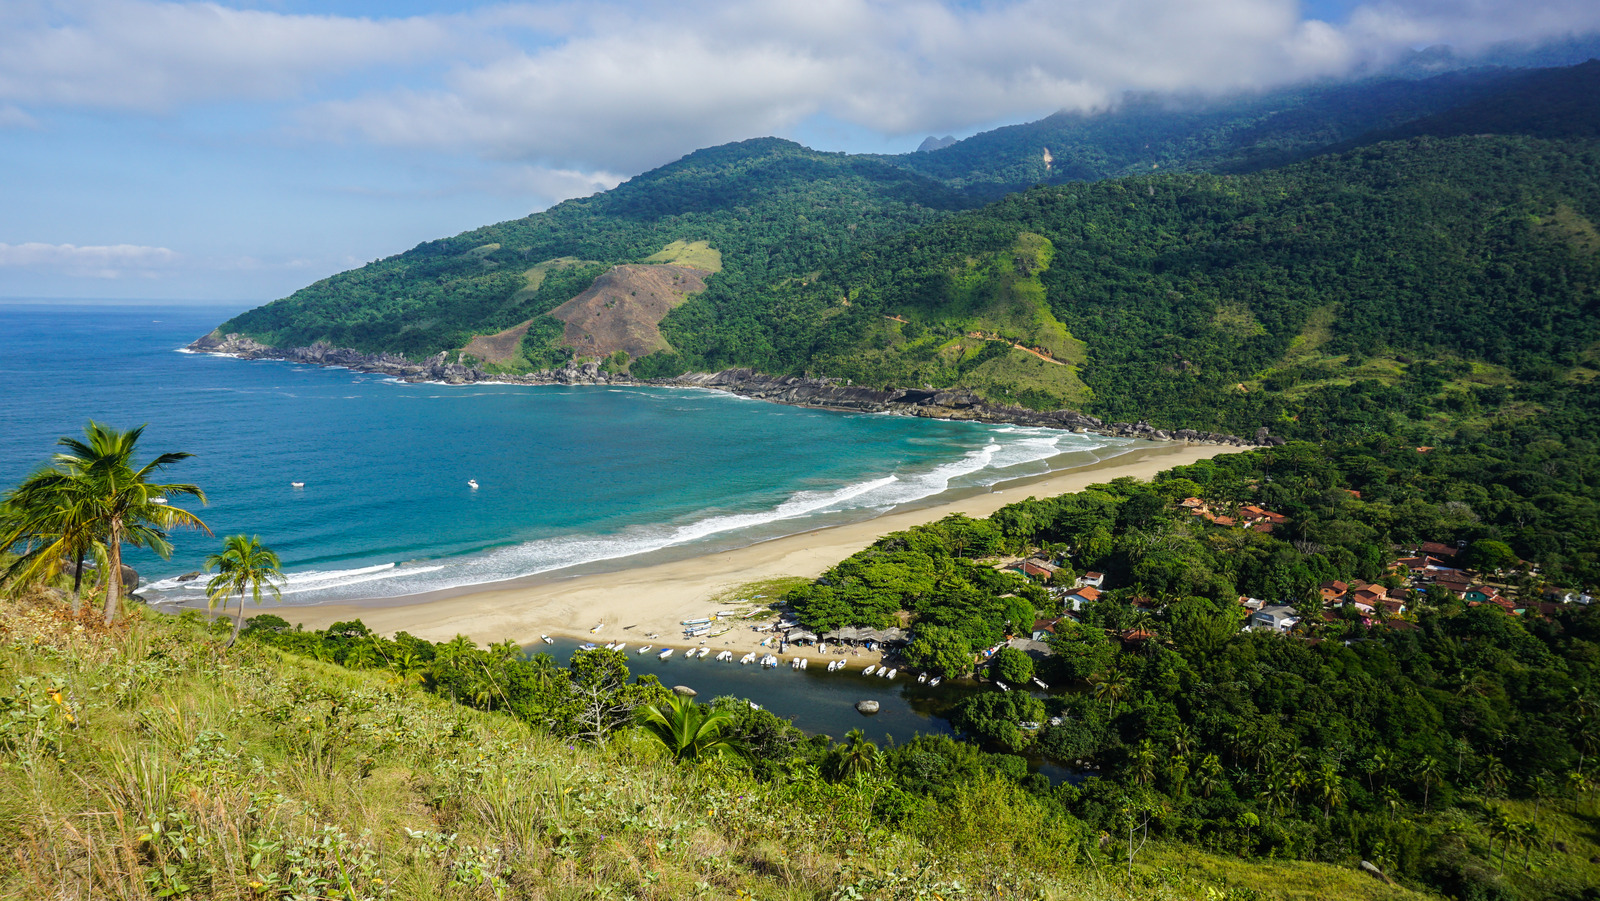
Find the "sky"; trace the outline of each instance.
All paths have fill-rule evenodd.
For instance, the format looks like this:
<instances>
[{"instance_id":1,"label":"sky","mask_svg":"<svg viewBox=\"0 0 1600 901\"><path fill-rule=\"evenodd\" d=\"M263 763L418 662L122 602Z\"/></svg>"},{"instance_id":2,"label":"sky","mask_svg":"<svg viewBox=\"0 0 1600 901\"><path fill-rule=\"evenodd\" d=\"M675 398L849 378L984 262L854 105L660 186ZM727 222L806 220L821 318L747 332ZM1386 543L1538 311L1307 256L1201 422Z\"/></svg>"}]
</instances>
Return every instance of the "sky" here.
<instances>
[{"instance_id":1,"label":"sky","mask_svg":"<svg viewBox=\"0 0 1600 901\"><path fill-rule=\"evenodd\" d=\"M321 278L428 240L538 211L563 199L591 194L698 148L774 134L824 150L907 153L929 135L963 136L1065 110L1105 110L1128 90L1218 95L1371 72L1410 50L1446 43L1464 55L1490 45L1600 32L1600 2L1578 0L750 0L446 3L423 0L264 0L221 4L141 0L0 0L0 297L269 301Z\"/></svg>"}]
</instances>

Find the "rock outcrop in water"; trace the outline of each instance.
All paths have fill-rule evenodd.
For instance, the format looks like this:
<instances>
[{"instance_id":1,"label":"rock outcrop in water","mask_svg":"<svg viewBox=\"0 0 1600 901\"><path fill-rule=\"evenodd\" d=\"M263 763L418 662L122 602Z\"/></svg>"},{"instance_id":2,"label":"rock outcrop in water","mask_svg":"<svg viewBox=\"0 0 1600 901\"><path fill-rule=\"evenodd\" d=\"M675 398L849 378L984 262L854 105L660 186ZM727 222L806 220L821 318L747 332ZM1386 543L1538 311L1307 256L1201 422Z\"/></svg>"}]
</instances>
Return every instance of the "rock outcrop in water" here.
<instances>
[{"instance_id":1,"label":"rock outcrop in water","mask_svg":"<svg viewBox=\"0 0 1600 901\"><path fill-rule=\"evenodd\" d=\"M223 354L249 359L274 359L313 365L336 366L417 382L437 382L456 385L480 382L538 385L641 385L709 388L784 404L863 412L887 412L931 418L1009 424L1092 432L1108 436L1248 446L1283 444L1283 440L1258 429L1253 439L1189 429L1168 430L1151 427L1147 422L1109 423L1073 410L1038 411L1018 406L991 403L964 389L912 389L863 387L832 378L768 375L741 368L645 381L603 371L596 362L570 363L560 369L536 371L521 375L493 374L449 360L444 351L420 363L387 353L369 354L320 342L307 347L275 348L237 334L219 336L213 333L190 344L190 351Z\"/></svg>"}]
</instances>

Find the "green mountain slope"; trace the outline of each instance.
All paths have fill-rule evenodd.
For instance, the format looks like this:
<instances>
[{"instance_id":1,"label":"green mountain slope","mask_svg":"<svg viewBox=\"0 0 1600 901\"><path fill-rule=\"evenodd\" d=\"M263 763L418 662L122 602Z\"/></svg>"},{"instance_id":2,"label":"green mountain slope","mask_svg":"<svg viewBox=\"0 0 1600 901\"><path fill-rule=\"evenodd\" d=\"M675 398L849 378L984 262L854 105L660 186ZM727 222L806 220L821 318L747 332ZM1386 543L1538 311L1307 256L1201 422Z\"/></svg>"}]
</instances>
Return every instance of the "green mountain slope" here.
<instances>
[{"instance_id":1,"label":"green mountain slope","mask_svg":"<svg viewBox=\"0 0 1600 901\"><path fill-rule=\"evenodd\" d=\"M1035 122L992 130L935 151L886 158L896 164L962 188L993 196L1037 185L1101 179L1166 170L1244 171L1282 164L1309 156L1323 147L1480 100L1517 81L1525 74L1497 68L1450 73L1420 80L1388 78L1286 90L1217 101L1150 96L1130 98L1110 112L1060 113Z\"/></svg>"},{"instance_id":2,"label":"green mountain slope","mask_svg":"<svg viewBox=\"0 0 1600 901\"><path fill-rule=\"evenodd\" d=\"M703 150L593 197L565 202L541 213L433 242L327 279L221 325L220 332L239 332L270 345L301 346L320 341L368 352L385 351L415 357L464 349L474 336L496 335L529 324L516 354L507 355L498 340L494 356L507 370L546 366L569 356L561 323L544 315L582 292L611 265L646 261L674 242L701 242L721 254L724 267L705 291L682 305L661 327L673 348L641 370L646 375L741 364L776 372L804 368L807 362L777 349L770 335L791 325L776 289L815 270L825 261L1020 186L1046 181L1093 179L1162 167L1256 166L1374 129L1410 120L1489 94L1509 76L1488 70L1417 81L1398 80L1276 93L1227 103L1177 108L1158 100L1135 102L1105 116L1063 116L980 135L937 152L878 158L819 153L777 139L760 139ZM1034 389L1075 397L1074 391L1047 378ZM1059 162L1045 172L1041 152L1051 146ZM1014 373L994 373L996 385L1014 377Z\"/></svg>"},{"instance_id":3,"label":"green mountain slope","mask_svg":"<svg viewBox=\"0 0 1600 901\"><path fill-rule=\"evenodd\" d=\"M1280 422L1284 433L1318 437L1337 431L1394 429L1393 418L1425 417L1445 408L1458 418L1501 406L1530 386L1558 387L1587 377L1600 336L1600 151L1593 142L1488 137L1387 143L1248 176L1173 174L1032 190L854 253L818 280L812 300L819 308L844 289L853 297L848 315L819 314L809 349L829 373L870 381L909 371L922 380L957 382L964 372L928 366L956 335L949 312L964 294L976 261L1012 255L1018 240L1047 240L1054 257L1040 273L1045 312L1085 346L1082 376L1097 416L1227 430ZM1037 403L1068 403L1076 398L1064 391Z\"/></svg>"},{"instance_id":4,"label":"green mountain slope","mask_svg":"<svg viewBox=\"0 0 1600 901\"><path fill-rule=\"evenodd\" d=\"M554 348L562 323L540 316L580 293L611 264L645 261L675 242L706 242L721 254L722 272L697 300L691 316L734 316L749 300L750 292L785 278L801 276L843 249L932 220L944 212L973 205L969 200L925 177L867 158L815 152L785 140L760 139L699 151L602 194L563 203L541 213L438 240L311 285L285 299L236 317L220 327L278 346L300 346L319 341L370 352L386 351L418 356L463 347L473 335L496 333L533 317L537 326L523 342L537 363ZM740 348L746 361L761 362L759 340Z\"/></svg>"}]
</instances>

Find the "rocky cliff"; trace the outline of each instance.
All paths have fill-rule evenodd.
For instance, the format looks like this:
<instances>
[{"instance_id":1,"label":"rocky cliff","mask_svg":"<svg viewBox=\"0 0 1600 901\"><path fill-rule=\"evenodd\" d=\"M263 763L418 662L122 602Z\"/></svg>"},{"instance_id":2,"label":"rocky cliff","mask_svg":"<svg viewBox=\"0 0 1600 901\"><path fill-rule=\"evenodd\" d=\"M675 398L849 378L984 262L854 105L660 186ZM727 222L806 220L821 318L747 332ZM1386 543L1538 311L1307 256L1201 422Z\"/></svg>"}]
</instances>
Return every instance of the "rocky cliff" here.
<instances>
[{"instance_id":1,"label":"rocky cliff","mask_svg":"<svg viewBox=\"0 0 1600 901\"><path fill-rule=\"evenodd\" d=\"M1252 439L1187 429L1169 430L1155 428L1144 422L1112 424L1073 410L1038 411L1016 406L993 404L966 390L874 388L853 385L829 378L767 375L748 369L729 369L714 373L691 373L672 378L643 381L602 371L597 363L570 363L561 369L536 371L522 375L491 374L459 363L449 363L444 352L420 363L389 354L367 354L318 342L308 347L274 348L236 334L221 336L212 333L190 344L189 350L230 355L246 359L275 359L315 365L341 366L352 370L387 375L407 381L464 384L485 381L515 384L644 385L714 389L785 404L864 412L888 412L932 418L1011 424L1092 432L1112 436L1249 446L1284 443L1261 428Z\"/></svg>"}]
</instances>

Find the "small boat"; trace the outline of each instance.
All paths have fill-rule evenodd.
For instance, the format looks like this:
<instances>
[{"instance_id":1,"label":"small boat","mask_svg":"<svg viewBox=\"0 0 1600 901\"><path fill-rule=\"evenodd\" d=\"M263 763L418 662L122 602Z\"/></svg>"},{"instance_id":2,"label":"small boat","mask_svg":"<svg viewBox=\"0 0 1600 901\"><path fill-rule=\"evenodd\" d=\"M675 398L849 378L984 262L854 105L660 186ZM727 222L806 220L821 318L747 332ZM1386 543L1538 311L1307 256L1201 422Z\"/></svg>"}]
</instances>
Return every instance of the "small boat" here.
<instances>
[{"instance_id":1,"label":"small boat","mask_svg":"<svg viewBox=\"0 0 1600 901\"><path fill-rule=\"evenodd\" d=\"M594 627L590 630L591 634L598 633L603 627L605 623L599 623Z\"/></svg>"},{"instance_id":2,"label":"small boat","mask_svg":"<svg viewBox=\"0 0 1600 901\"><path fill-rule=\"evenodd\" d=\"M301 481L291 481L291 487L297 489L304 488L305 483Z\"/></svg>"},{"instance_id":3,"label":"small boat","mask_svg":"<svg viewBox=\"0 0 1600 901\"><path fill-rule=\"evenodd\" d=\"M747 701L750 709L759 711L763 709L761 705L754 702Z\"/></svg>"},{"instance_id":4,"label":"small boat","mask_svg":"<svg viewBox=\"0 0 1600 901\"><path fill-rule=\"evenodd\" d=\"M917 681L920 685L926 683L928 677L926 673L922 673L918 675Z\"/></svg>"},{"instance_id":5,"label":"small boat","mask_svg":"<svg viewBox=\"0 0 1600 901\"><path fill-rule=\"evenodd\" d=\"M865 667L862 674L866 676L872 676L876 669L875 665L870 664Z\"/></svg>"},{"instance_id":6,"label":"small boat","mask_svg":"<svg viewBox=\"0 0 1600 901\"><path fill-rule=\"evenodd\" d=\"M626 642L617 641L615 644L614 650L620 651L624 650L626 646Z\"/></svg>"},{"instance_id":7,"label":"small boat","mask_svg":"<svg viewBox=\"0 0 1600 901\"><path fill-rule=\"evenodd\" d=\"M808 659L804 657L800 658L800 663L799 668L802 670L808 670Z\"/></svg>"},{"instance_id":8,"label":"small boat","mask_svg":"<svg viewBox=\"0 0 1600 901\"><path fill-rule=\"evenodd\" d=\"M943 677L938 677L936 676L930 680L929 685L931 687L935 687L941 683Z\"/></svg>"},{"instance_id":9,"label":"small boat","mask_svg":"<svg viewBox=\"0 0 1600 901\"><path fill-rule=\"evenodd\" d=\"M790 665L792 670L798 670L800 667L801 658L796 657L791 659Z\"/></svg>"},{"instance_id":10,"label":"small boat","mask_svg":"<svg viewBox=\"0 0 1600 901\"><path fill-rule=\"evenodd\" d=\"M674 649L668 647L657 655L659 660L665 660L672 655Z\"/></svg>"},{"instance_id":11,"label":"small boat","mask_svg":"<svg viewBox=\"0 0 1600 901\"><path fill-rule=\"evenodd\" d=\"M541 639L544 643L549 644L553 644L555 640L547 635L540 635Z\"/></svg>"},{"instance_id":12,"label":"small boat","mask_svg":"<svg viewBox=\"0 0 1600 901\"><path fill-rule=\"evenodd\" d=\"M718 661L731 661L733 655L731 651L723 650L725 651L720 652L715 659Z\"/></svg>"},{"instance_id":13,"label":"small boat","mask_svg":"<svg viewBox=\"0 0 1600 901\"><path fill-rule=\"evenodd\" d=\"M1039 689L1044 690L1048 690L1048 685L1036 677L1035 676L1032 680L1034 684L1038 686Z\"/></svg>"},{"instance_id":14,"label":"small boat","mask_svg":"<svg viewBox=\"0 0 1600 901\"><path fill-rule=\"evenodd\" d=\"M696 618L698 619L693 619L681 621L679 625L690 626L704 625L710 623L710 618Z\"/></svg>"},{"instance_id":15,"label":"small boat","mask_svg":"<svg viewBox=\"0 0 1600 901\"><path fill-rule=\"evenodd\" d=\"M888 679L893 680L896 676L898 672L897 668L889 670L887 677Z\"/></svg>"},{"instance_id":16,"label":"small boat","mask_svg":"<svg viewBox=\"0 0 1600 901\"><path fill-rule=\"evenodd\" d=\"M653 646L649 645L645 645L637 650L636 654L642 655L646 653L651 650Z\"/></svg>"},{"instance_id":17,"label":"small boat","mask_svg":"<svg viewBox=\"0 0 1600 901\"><path fill-rule=\"evenodd\" d=\"M610 650L615 650L615 642L607 642L604 646L605 649Z\"/></svg>"},{"instance_id":18,"label":"small boat","mask_svg":"<svg viewBox=\"0 0 1600 901\"><path fill-rule=\"evenodd\" d=\"M715 616L723 618L737 616L738 611L725 610L723 611L717 611Z\"/></svg>"},{"instance_id":19,"label":"small boat","mask_svg":"<svg viewBox=\"0 0 1600 901\"><path fill-rule=\"evenodd\" d=\"M474 479L469 479L468 484L470 488L475 490L480 487L478 482Z\"/></svg>"},{"instance_id":20,"label":"small boat","mask_svg":"<svg viewBox=\"0 0 1600 901\"><path fill-rule=\"evenodd\" d=\"M754 652L750 652L740 659L740 664L743 665L749 664L755 660L756 656Z\"/></svg>"},{"instance_id":21,"label":"small boat","mask_svg":"<svg viewBox=\"0 0 1600 901\"><path fill-rule=\"evenodd\" d=\"M579 646L579 650L592 650L597 649L597 645L591 642L586 642Z\"/></svg>"},{"instance_id":22,"label":"small boat","mask_svg":"<svg viewBox=\"0 0 1600 901\"><path fill-rule=\"evenodd\" d=\"M151 498L151 502L157 505L168 505L168 500L163 497L154 497L156 498Z\"/></svg>"},{"instance_id":23,"label":"small boat","mask_svg":"<svg viewBox=\"0 0 1600 901\"><path fill-rule=\"evenodd\" d=\"M994 684L999 687L1003 691L1009 692L1011 690L1009 686L1002 681L996 680Z\"/></svg>"}]
</instances>

